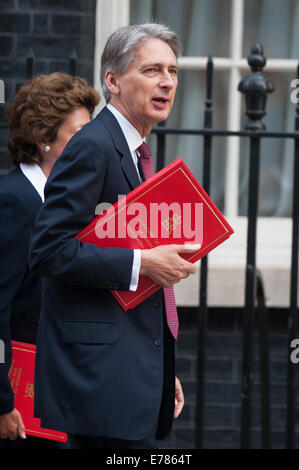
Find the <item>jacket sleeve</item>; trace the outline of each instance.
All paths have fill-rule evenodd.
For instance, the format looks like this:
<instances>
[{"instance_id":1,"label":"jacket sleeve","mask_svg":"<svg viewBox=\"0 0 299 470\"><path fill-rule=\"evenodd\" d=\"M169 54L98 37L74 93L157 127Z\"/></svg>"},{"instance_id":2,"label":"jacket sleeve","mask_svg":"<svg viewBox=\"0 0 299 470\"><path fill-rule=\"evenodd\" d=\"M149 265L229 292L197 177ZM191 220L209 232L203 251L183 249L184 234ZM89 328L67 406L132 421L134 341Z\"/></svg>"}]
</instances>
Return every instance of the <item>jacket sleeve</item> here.
<instances>
[{"instance_id":1,"label":"jacket sleeve","mask_svg":"<svg viewBox=\"0 0 299 470\"><path fill-rule=\"evenodd\" d=\"M12 311L12 302L21 284L28 266L27 262L28 254L28 249L32 224L30 215L22 201L13 195L5 194L0 196L0 330L1 350L0 363L0 414L4 414L13 410L14 406L14 398L8 375L12 357L10 330L9 324ZM4 358L2 353L4 348Z\"/></svg>"},{"instance_id":2,"label":"jacket sleeve","mask_svg":"<svg viewBox=\"0 0 299 470\"><path fill-rule=\"evenodd\" d=\"M109 157L96 141L83 135L79 132L71 140L55 164L45 187L45 201L38 215L32 237L29 259L29 265L35 273L42 276L53 277L63 282L88 287L98 287L103 282L112 283L122 290L129 290L133 260L133 250L116 248L103 248L80 241L73 237L88 224L94 216L96 204L100 203L106 175L107 161Z\"/></svg>"}]
</instances>

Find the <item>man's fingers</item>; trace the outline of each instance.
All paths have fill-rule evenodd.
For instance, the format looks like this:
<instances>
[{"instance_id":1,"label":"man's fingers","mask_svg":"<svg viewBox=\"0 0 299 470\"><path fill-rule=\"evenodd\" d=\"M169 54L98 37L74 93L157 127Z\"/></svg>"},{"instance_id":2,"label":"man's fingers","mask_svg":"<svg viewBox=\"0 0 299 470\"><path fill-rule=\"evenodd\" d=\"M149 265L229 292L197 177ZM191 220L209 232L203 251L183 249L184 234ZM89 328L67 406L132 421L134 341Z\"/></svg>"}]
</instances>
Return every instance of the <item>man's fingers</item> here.
<instances>
[{"instance_id":1,"label":"man's fingers","mask_svg":"<svg viewBox=\"0 0 299 470\"><path fill-rule=\"evenodd\" d=\"M15 440L17 436L17 427L16 423L15 410L12 410L14 411L1 415L0 416L0 435L1 439L6 439L8 438L12 440Z\"/></svg>"},{"instance_id":2,"label":"man's fingers","mask_svg":"<svg viewBox=\"0 0 299 470\"><path fill-rule=\"evenodd\" d=\"M8 425L7 434L9 439L14 440L18 439L17 438L17 425L15 417L13 417L13 419Z\"/></svg>"},{"instance_id":3,"label":"man's fingers","mask_svg":"<svg viewBox=\"0 0 299 470\"><path fill-rule=\"evenodd\" d=\"M180 254L185 253L193 253L199 250L201 246L200 244L172 244L170 245L162 245L151 249L141 250L141 259L140 274L147 276L163 287L170 287L186 278L191 274L195 274L197 270L195 265L184 259Z\"/></svg>"},{"instance_id":4,"label":"man's fingers","mask_svg":"<svg viewBox=\"0 0 299 470\"><path fill-rule=\"evenodd\" d=\"M196 266L194 264L190 263L188 263L188 265L187 270L188 274L195 274L196 272Z\"/></svg>"},{"instance_id":5,"label":"man's fingers","mask_svg":"<svg viewBox=\"0 0 299 470\"><path fill-rule=\"evenodd\" d=\"M17 417L17 430L18 434L22 439L26 439L25 427L20 413L19 413Z\"/></svg>"},{"instance_id":6,"label":"man's fingers","mask_svg":"<svg viewBox=\"0 0 299 470\"><path fill-rule=\"evenodd\" d=\"M181 384L178 378L176 376L175 381L175 403L174 418L176 419L180 414L183 408L184 404L184 396Z\"/></svg>"},{"instance_id":7,"label":"man's fingers","mask_svg":"<svg viewBox=\"0 0 299 470\"><path fill-rule=\"evenodd\" d=\"M16 440L17 438L17 431L10 431L8 434L9 439L12 440Z\"/></svg>"},{"instance_id":8,"label":"man's fingers","mask_svg":"<svg viewBox=\"0 0 299 470\"><path fill-rule=\"evenodd\" d=\"M200 244L186 244L184 245L175 245L177 253L179 254L186 253L192 253L200 250L201 246ZM184 268L187 275L194 274L196 273L196 266L192 263L189 262L185 260L185 263Z\"/></svg>"}]
</instances>

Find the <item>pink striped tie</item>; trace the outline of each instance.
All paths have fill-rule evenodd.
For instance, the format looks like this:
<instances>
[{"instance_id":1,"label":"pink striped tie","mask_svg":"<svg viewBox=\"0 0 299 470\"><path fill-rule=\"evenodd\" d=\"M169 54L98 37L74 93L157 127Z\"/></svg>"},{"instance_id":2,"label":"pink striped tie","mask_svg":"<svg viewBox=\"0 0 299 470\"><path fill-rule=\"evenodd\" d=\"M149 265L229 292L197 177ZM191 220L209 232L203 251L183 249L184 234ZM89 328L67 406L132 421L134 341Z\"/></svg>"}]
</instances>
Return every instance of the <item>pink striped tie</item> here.
<instances>
[{"instance_id":1,"label":"pink striped tie","mask_svg":"<svg viewBox=\"0 0 299 470\"><path fill-rule=\"evenodd\" d=\"M163 288L165 308L167 321L170 330L175 339L177 339L178 332L178 328L179 324L175 299L173 288ZM145 180L146 180L155 174L154 170L151 152L147 144L144 141L141 146L137 150L140 155L140 161Z\"/></svg>"}]
</instances>

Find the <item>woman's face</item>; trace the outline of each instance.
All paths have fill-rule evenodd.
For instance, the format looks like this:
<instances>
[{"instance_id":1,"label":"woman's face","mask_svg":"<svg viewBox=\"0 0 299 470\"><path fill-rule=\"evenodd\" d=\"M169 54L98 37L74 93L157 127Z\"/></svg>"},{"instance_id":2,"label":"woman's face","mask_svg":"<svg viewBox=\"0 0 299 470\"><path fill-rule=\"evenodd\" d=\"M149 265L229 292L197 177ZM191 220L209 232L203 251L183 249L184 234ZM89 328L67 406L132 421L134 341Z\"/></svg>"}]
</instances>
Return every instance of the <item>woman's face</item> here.
<instances>
[{"instance_id":1,"label":"woman's face","mask_svg":"<svg viewBox=\"0 0 299 470\"><path fill-rule=\"evenodd\" d=\"M52 158L56 159L60 156L64 149L66 145L73 135L77 132L86 124L90 121L90 115L88 110L84 107L80 107L71 112L61 125L58 130L57 136L55 141L50 143L50 151Z\"/></svg>"}]
</instances>

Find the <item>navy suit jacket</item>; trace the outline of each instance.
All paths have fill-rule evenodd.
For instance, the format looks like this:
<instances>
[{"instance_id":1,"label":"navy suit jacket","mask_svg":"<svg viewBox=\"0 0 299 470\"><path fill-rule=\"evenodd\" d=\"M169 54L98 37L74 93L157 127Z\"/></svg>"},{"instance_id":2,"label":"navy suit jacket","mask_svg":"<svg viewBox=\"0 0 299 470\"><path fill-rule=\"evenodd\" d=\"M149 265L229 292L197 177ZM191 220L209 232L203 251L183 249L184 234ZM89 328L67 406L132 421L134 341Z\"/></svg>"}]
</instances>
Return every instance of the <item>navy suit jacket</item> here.
<instances>
[{"instance_id":1,"label":"navy suit jacket","mask_svg":"<svg viewBox=\"0 0 299 470\"><path fill-rule=\"evenodd\" d=\"M42 307L38 337L35 386L35 409L44 427L57 429L69 433L93 435L135 440L143 438L156 430L158 424L158 437L162 437L169 432L172 421L174 402L173 340L165 324L163 294L161 289L134 309L124 312L108 289L129 290L132 269L133 251L128 249L103 248L80 241L73 237L93 219L96 206L102 202L115 203L119 194L126 194L140 183L126 140L117 121L110 111L104 108L102 112L73 137L54 166L45 188L46 200L38 216L32 239L30 263L34 273L46 277L43 281Z\"/></svg>"},{"instance_id":2,"label":"navy suit jacket","mask_svg":"<svg viewBox=\"0 0 299 470\"><path fill-rule=\"evenodd\" d=\"M28 264L28 257L29 243L34 220L41 205L42 201L38 193L19 168L15 168L12 172L0 180L0 339L4 341L5 349L5 363L0 357L0 414L4 414L13 410L14 406L13 394L7 374L11 363L11 338L35 344L40 310L40 299L41 283L40 279L29 271Z\"/></svg>"}]
</instances>

